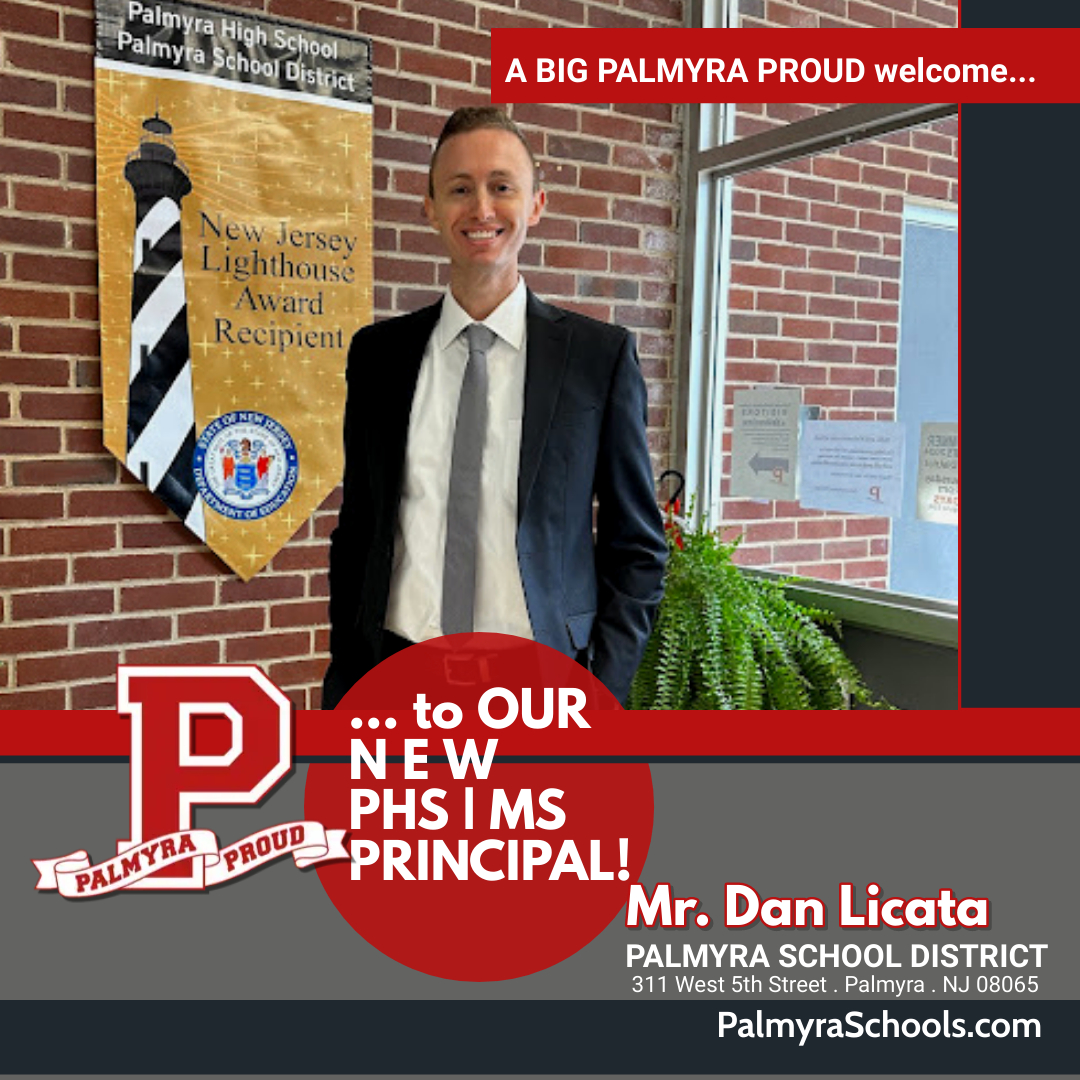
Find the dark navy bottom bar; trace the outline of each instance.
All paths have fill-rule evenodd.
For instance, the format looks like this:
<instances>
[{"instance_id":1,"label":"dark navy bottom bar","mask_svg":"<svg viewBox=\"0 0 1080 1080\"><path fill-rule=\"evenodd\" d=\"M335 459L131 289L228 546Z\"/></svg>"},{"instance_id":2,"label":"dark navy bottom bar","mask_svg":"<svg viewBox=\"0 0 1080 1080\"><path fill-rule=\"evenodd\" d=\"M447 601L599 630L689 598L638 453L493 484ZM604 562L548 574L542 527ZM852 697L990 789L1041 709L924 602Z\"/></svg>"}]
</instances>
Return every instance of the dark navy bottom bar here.
<instances>
[{"instance_id":1,"label":"dark navy bottom bar","mask_svg":"<svg viewBox=\"0 0 1080 1080\"><path fill-rule=\"evenodd\" d=\"M470 1002L330 1001L11 1002L3 1004L4 1032L0 1047L0 1069L20 1073L415 1073L630 1073L634 1074L815 1073L1019 1073L1080 1073L1080 1002L1011 999L927 1002L838 999L834 1001L474 1001ZM781 1036L775 1020L837 1018L850 1025L884 1018L921 1032L912 1038L885 1023L886 1037L807 1038ZM926 1035L947 1018L949 1030L973 1030L979 1021L1038 1020L1040 1037L997 1037ZM721 1010L749 1021L756 1032L774 1031L772 1037L739 1037L735 1028L718 1037Z\"/></svg>"}]
</instances>

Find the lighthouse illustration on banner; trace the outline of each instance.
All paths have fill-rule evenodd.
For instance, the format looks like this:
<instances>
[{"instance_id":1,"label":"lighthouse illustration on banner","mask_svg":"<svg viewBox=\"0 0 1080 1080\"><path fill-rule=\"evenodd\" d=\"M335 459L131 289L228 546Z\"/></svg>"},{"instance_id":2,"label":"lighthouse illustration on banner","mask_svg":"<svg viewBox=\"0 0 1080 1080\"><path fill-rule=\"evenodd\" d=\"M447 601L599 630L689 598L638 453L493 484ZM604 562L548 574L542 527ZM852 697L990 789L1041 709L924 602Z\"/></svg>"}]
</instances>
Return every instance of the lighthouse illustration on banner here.
<instances>
[{"instance_id":1,"label":"lighthouse illustration on banner","mask_svg":"<svg viewBox=\"0 0 1080 1080\"><path fill-rule=\"evenodd\" d=\"M181 232L181 200L193 189L187 170L177 156L170 124L156 113L142 122L143 133L137 150L128 157L123 174L134 191L136 214L133 265L126 466L176 514L194 534L205 540L204 510L193 472L196 430Z\"/></svg>"}]
</instances>

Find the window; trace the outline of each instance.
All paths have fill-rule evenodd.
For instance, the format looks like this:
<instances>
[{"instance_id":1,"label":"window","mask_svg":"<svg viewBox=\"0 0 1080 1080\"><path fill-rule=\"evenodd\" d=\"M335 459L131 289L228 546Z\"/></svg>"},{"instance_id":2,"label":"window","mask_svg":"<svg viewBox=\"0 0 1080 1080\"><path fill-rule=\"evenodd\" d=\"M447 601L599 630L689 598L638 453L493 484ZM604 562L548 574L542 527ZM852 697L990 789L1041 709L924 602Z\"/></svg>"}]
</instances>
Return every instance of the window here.
<instances>
[{"instance_id":1,"label":"window","mask_svg":"<svg viewBox=\"0 0 1080 1080\"><path fill-rule=\"evenodd\" d=\"M690 302L684 305L679 432L689 487L712 522L745 534L738 556L743 565L815 579L835 595L847 595L864 615L902 609L910 635L954 641L957 582L958 261L957 220L958 128L955 105L785 105L702 107L692 119L702 136L688 168L688 243L683 277ZM911 632L911 611L928 613L932 628Z\"/></svg>"}]
</instances>

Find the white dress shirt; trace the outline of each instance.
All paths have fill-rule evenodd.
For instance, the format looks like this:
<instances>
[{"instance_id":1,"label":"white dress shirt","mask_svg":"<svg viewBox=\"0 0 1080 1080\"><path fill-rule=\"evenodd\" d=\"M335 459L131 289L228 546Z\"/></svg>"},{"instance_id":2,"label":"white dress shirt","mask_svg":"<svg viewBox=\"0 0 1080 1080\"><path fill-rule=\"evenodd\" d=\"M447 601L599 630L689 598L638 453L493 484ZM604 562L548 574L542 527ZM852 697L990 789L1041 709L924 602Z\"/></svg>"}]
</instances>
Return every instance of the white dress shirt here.
<instances>
[{"instance_id":1,"label":"white dress shirt","mask_svg":"<svg viewBox=\"0 0 1080 1080\"><path fill-rule=\"evenodd\" d=\"M405 464L385 629L417 642L440 636L447 497L457 405L469 353L464 331L474 321L447 290L439 319L425 349L411 409ZM488 420L483 454L479 511L474 630L533 638L517 558L517 490L524 394L526 345L526 287L520 277L516 288L483 322L497 337L488 354Z\"/></svg>"}]
</instances>

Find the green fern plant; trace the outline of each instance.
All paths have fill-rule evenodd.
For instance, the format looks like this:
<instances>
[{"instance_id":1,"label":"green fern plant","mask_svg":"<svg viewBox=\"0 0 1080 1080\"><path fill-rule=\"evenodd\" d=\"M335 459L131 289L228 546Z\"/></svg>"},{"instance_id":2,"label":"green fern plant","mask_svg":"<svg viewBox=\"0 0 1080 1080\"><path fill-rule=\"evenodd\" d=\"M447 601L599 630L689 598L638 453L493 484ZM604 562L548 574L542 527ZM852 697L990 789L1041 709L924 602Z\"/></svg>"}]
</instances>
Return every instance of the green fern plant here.
<instances>
[{"instance_id":1,"label":"green fern plant","mask_svg":"<svg viewBox=\"0 0 1080 1080\"><path fill-rule=\"evenodd\" d=\"M855 703L873 707L890 707L874 696L838 643L840 621L829 612L798 603L787 596L786 581L747 575L732 559L742 537L727 541L703 523L686 530L669 514L667 527L670 553L664 594L653 631L629 695L628 709L688 710L767 709L848 709Z\"/></svg>"}]
</instances>

